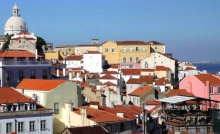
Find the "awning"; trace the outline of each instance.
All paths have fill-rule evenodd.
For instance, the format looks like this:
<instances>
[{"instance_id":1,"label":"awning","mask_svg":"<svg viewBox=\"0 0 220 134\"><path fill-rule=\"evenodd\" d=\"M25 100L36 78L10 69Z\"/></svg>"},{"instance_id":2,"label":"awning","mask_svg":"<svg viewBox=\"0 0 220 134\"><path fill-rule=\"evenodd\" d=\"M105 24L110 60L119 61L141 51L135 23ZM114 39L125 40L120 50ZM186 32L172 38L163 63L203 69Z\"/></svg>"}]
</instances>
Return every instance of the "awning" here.
<instances>
[{"instance_id":1,"label":"awning","mask_svg":"<svg viewBox=\"0 0 220 134\"><path fill-rule=\"evenodd\" d=\"M173 97L163 98L158 100L158 101L170 103L176 103L185 101L190 100L196 99L196 97L192 97L182 96L171 96Z\"/></svg>"}]
</instances>

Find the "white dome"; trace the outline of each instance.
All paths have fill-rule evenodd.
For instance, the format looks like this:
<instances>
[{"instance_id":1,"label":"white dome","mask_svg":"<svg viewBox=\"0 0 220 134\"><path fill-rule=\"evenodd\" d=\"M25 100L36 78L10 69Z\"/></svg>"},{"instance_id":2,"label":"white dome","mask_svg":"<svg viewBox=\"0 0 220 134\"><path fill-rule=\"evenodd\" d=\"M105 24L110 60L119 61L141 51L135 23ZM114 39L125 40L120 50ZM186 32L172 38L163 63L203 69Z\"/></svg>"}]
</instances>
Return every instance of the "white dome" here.
<instances>
[{"instance_id":1,"label":"white dome","mask_svg":"<svg viewBox=\"0 0 220 134\"><path fill-rule=\"evenodd\" d=\"M20 33L18 32L24 32L28 31L28 29L26 23L23 18L21 18L18 12L19 10L16 4L13 8L12 12L12 16L9 18L5 24L4 32L5 36L7 34L11 35L10 34Z\"/></svg>"}]
</instances>

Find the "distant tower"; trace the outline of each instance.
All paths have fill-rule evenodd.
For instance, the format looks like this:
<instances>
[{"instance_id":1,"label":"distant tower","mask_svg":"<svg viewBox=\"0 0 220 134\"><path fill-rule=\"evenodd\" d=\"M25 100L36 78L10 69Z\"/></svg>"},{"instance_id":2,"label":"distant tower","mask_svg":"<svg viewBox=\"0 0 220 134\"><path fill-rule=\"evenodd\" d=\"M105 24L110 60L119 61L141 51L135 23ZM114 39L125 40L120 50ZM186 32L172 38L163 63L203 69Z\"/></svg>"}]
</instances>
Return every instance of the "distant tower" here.
<instances>
[{"instance_id":1,"label":"distant tower","mask_svg":"<svg viewBox=\"0 0 220 134\"><path fill-rule=\"evenodd\" d=\"M21 32L27 32L28 30L26 23L24 19L20 17L18 5L17 7L16 2L14 6L12 9L12 15L7 21L5 24L4 33L4 35L9 34L9 35Z\"/></svg>"}]
</instances>

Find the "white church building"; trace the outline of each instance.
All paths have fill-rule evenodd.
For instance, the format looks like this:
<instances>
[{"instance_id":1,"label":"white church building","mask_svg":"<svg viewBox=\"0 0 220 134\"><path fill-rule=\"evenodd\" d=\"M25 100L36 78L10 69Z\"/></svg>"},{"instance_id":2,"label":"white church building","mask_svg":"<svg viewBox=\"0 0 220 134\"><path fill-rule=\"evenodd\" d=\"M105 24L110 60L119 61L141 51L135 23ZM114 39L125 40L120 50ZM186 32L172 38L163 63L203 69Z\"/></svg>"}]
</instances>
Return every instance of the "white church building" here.
<instances>
[{"instance_id":1,"label":"white church building","mask_svg":"<svg viewBox=\"0 0 220 134\"><path fill-rule=\"evenodd\" d=\"M27 25L25 21L22 17L20 17L18 5L17 7L16 3L12 10L12 15L7 21L5 24L4 31L4 35L9 34L7 35L15 34L21 32L27 32L28 30Z\"/></svg>"}]
</instances>

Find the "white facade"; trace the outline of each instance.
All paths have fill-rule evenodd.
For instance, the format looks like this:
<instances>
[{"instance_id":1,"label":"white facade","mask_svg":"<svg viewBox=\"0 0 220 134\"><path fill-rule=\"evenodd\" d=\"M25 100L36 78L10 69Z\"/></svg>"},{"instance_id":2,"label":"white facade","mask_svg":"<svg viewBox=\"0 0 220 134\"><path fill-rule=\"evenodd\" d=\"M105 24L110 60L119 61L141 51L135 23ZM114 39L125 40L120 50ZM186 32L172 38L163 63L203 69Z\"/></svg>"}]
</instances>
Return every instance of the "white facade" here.
<instances>
[{"instance_id":1,"label":"white facade","mask_svg":"<svg viewBox=\"0 0 220 134\"><path fill-rule=\"evenodd\" d=\"M139 78L141 76L139 75L123 75L122 73L121 77L122 75L122 78L125 82L126 84L127 82L130 78Z\"/></svg>"},{"instance_id":2,"label":"white facade","mask_svg":"<svg viewBox=\"0 0 220 134\"><path fill-rule=\"evenodd\" d=\"M26 23L24 19L20 17L18 5L17 7L16 3L12 10L12 15L7 21L5 24L4 33L4 35L9 34L9 35L18 33L22 31L27 32L25 31L29 31L28 30Z\"/></svg>"},{"instance_id":3,"label":"white facade","mask_svg":"<svg viewBox=\"0 0 220 134\"><path fill-rule=\"evenodd\" d=\"M87 70L92 73L101 73L103 71L102 66L102 54L98 52L96 53L91 53L94 51L89 51L83 54L83 62L84 60L83 65L83 69Z\"/></svg>"},{"instance_id":4,"label":"white facade","mask_svg":"<svg viewBox=\"0 0 220 134\"><path fill-rule=\"evenodd\" d=\"M66 68L81 68L82 67L81 60L66 60Z\"/></svg>"}]
</instances>

